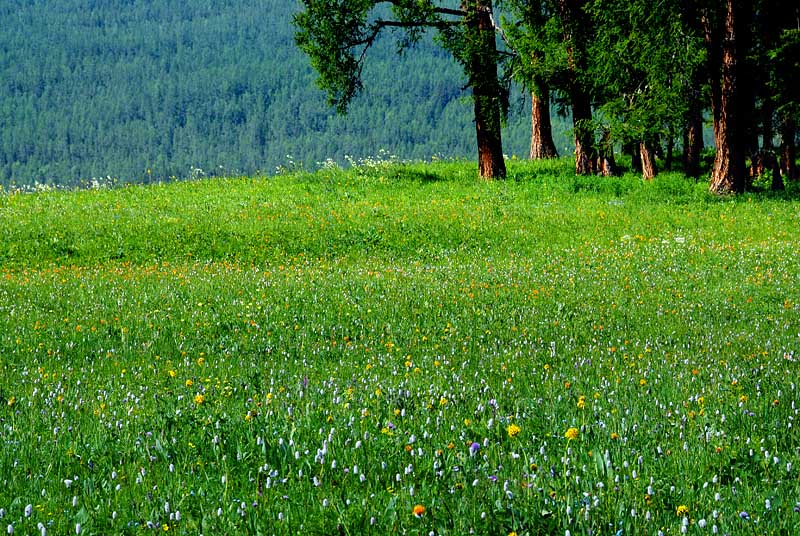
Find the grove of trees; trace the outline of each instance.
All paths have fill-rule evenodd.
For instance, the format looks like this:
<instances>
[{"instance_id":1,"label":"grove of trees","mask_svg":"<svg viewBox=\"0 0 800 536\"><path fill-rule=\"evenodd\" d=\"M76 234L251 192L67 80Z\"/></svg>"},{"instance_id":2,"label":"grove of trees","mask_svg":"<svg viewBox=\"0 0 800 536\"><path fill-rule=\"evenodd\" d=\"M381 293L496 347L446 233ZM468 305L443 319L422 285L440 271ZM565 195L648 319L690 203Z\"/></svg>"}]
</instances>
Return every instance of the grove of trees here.
<instances>
[{"instance_id":1,"label":"grove of trees","mask_svg":"<svg viewBox=\"0 0 800 536\"><path fill-rule=\"evenodd\" d=\"M304 10L295 17L297 43L310 57L331 102L342 112L362 88L361 75L371 47L382 33L399 30L398 46L404 50L419 40L422 30L435 30L438 42L462 65L475 102L474 120L477 132L479 172L482 177L504 177L504 168L493 163L502 152L498 123L510 78L529 90L532 97L531 158L549 158L557 155L550 125L551 103L572 116L576 174L616 174L615 147L629 153L633 164L647 180L657 174L656 157L660 154L666 169L677 165L676 148L682 149L682 167L691 177L699 175L704 114L712 118L715 150L709 190L717 193L742 192L752 178L770 173L774 190L783 188L783 180L797 178L796 156L797 126L800 113L797 84L792 83L800 74L800 5L770 0L510 0L340 0L334 1L302 0Z\"/></svg>"}]
</instances>

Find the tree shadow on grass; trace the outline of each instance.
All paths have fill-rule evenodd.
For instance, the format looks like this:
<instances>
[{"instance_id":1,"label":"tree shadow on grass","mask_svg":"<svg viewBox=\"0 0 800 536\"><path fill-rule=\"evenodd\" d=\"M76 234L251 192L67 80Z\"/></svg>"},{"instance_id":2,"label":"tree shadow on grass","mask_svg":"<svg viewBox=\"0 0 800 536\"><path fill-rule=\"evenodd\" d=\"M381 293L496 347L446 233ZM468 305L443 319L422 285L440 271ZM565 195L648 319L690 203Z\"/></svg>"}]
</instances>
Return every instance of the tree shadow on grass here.
<instances>
[{"instance_id":1,"label":"tree shadow on grass","mask_svg":"<svg viewBox=\"0 0 800 536\"><path fill-rule=\"evenodd\" d=\"M420 167L408 168L401 167L392 170L388 175L388 179L426 183L434 183L452 180L452 176L444 170L426 169Z\"/></svg>"}]
</instances>

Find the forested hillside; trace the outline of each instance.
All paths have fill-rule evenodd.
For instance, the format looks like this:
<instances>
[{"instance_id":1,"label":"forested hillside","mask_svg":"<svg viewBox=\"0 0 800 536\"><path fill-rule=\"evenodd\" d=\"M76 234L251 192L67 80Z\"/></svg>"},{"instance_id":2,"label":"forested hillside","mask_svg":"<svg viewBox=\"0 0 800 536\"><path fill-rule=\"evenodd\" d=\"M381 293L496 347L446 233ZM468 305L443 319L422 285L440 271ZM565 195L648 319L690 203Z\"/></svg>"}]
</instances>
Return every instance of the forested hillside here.
<instances>
[{"instance_id":1,"label":"forested hillside","mask_svg":"<svg viewBox=\"0 0 800 536\"><path fill-rule=\"evenodd\" d=\"M374 49L365 70L365 92L353 102L347 117L337 116L314 83L316 77L304 55L295 47L291 17L296 3L287 0L155 1L6 0L0 7L0 161L0 184L58 183L67 184L109 176L124 181L146 181L203 174L272 173L278 165L314 166L330 157L342 163L346 154L358 158L375 155L382 150L401 158L474 157L474 128L462 70L432 42L422 42L415 50L398 58L391 37ZM505 135L507 154L527 155L530 132L529 106L518 91L512 98L512 109ZM555 131L560 150L568 152L569 128L557 118Z\"/></svg>"}]
</instances>

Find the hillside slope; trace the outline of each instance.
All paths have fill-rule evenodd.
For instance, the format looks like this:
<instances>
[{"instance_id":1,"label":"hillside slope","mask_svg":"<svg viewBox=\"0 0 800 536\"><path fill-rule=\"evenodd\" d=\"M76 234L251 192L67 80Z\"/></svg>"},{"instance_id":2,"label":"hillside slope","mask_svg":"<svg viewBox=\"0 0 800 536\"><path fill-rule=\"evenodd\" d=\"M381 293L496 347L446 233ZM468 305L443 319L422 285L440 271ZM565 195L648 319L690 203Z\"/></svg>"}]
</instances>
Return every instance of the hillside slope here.
<instances>
[{"instance_id":1,"label":"hillside slope","mask_svg":"<svg viewBox=\"0 0 800 536\"><path fill-rule=\"evenodd\" d=\"M470 106L460 67L429 41L398 58L392 38L386 39L373 51L365 73L365 93L355 101L348 116L339 118L327 105L306 58L295 48L291 18L296 3L283 0L238 0L182 2L49 0L34 3L12 0L0 7L0 129L0 185L38 182L68 184L108 175L123 181L143 181L202 175L274 173L276 166L299 165L314 168L319 161L374 156L382 150L401 158L472 157L475 149ZM512 112L506 132L505 153L523 155L527 153L529 123L527 107L521 94L512 99ZM569 143L566 125L555 125L561 148Z\"/></svg>"}]
</instances>

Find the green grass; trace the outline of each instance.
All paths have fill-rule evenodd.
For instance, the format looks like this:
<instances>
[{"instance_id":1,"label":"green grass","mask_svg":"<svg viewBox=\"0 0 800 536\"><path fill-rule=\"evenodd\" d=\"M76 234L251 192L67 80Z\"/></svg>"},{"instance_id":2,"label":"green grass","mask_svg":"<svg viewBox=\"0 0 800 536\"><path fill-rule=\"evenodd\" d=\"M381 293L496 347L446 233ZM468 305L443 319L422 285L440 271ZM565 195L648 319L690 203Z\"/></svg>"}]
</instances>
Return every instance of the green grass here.
<instances>
[{"instance_id":1,"label":"green grass","mask_svg":"<svg viewBox=\"0 0 800 536\"><path fill-rule=\"evenodd\" d=\"M646 184L635 178L576 178L565 160L540 164L512 161L507 182L479 182L470 163L372 165L318 173L0 196L0 522L21 534L40 533L40 524L51 534L81 533L446 534L658 534L712 534L796 534L800 528L800 453L796 383L800 341L799 209L795 193L712 198L704 186L667 173Z\"/></svg>"}]
</instances>

